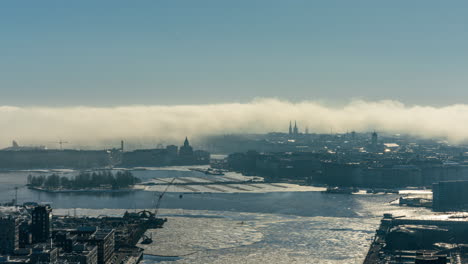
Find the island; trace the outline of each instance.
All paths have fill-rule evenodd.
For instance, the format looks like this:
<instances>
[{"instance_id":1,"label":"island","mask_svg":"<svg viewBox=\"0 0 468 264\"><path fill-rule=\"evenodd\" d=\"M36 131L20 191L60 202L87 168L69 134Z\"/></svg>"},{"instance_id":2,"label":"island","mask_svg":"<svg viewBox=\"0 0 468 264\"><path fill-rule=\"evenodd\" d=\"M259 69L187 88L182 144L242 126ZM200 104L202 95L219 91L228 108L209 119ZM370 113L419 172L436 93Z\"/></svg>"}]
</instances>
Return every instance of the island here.
<instances>
[{"instance_id":1,"label":"island","mask_svg":"<svg viewBox=\"0 0 468 264\"><path fill-rule=\"evenodd\" d=\"M120 171L114 172L107 170L103 171L93 172L81 172L77 175L72 177L60 176L56 174L52 174L48 176L35 176L29 175L27 179L27 186L31 189L43 191L54 192L92 191L117 190L129 189L134 185L141 182L141 180L133 175L130 171Z\"/></svg>"}]
</instances>

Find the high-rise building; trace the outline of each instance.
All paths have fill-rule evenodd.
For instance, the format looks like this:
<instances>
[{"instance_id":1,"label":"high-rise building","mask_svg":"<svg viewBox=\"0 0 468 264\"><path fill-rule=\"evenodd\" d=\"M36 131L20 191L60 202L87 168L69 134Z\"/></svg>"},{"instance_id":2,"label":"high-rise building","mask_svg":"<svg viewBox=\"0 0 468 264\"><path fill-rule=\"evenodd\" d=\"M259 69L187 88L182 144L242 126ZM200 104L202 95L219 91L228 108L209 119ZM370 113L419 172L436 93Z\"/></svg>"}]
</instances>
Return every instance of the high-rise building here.
<instances>
[{"instance_id":1,"label":"high-rise building","mask_svg":"<svg viewBox=\"0 0 468 264\"><path fill-rule=\"evenodd\" d=\"M39 206L35 207L32 211L32 221L31 228L33 243L40 243L47 242L50 236L51 232L51 228L52 210L48 205L44 206Z\"/></svg>"},{"instance_id":2,"label":"high-rise building","mask_svg":"<svg viewBox=\"0 0 468 264\"><path fill-rule=\"evenodd\" d=\"M376 132L374 130L373 134L372 132L371 143L374 148L377 147L378 140L378 136Z\"/></svg>"},{"instance_id":3,"label":"high-rise building","mask_svg":"<svg viewBox=\"0 0 468 264\"><path fill-rule=\"evenodd\" d=\"M13 254L15 250L19 248L19 219L12 216L0 217L0 254Z\"/></svg>"},{"instance_id":4,"label":"high-rise building","mask_svg":"<svg viewBox=\"0 0 468 264\"><path fill-rule=\"evenodd\" d=\"M97 246L97 264L107 264L112 263L114 257L115 243L115 232L113 228L109 230L99 230L94 233L91 238L86 241L92 244Z\"/></svg>"}]
</instances>

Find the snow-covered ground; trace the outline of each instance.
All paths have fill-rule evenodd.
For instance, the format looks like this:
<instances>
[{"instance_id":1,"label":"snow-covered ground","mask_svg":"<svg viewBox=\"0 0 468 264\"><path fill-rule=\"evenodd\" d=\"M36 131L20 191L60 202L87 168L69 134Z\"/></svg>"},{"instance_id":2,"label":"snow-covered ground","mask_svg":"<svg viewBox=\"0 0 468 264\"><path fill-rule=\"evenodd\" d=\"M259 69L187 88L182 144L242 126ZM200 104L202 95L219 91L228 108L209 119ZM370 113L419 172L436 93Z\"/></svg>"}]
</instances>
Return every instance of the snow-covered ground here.
<instances>
[{"instance_id":1,"label":"snow-covered ground","mask_svg":"<svg viewBox=\"0 0 468 264\"><path fill-rule=\"evenodd\" d=\"M196 193L200 192L205 193L246 193L253 192L257 193L276 192L298 192L321 191L326 190L326 188L320 187L306 186L302 186L293 184L281 183L270 184L266 183L253 183L251 184L224 184L194 185L171 185L167 190L167 192L184 193ZM152 186L138 185L134 188L141 189L146 191L159 192L163 192L167 187L167 185L154 185Z\"/></svg>"}]
</instances>

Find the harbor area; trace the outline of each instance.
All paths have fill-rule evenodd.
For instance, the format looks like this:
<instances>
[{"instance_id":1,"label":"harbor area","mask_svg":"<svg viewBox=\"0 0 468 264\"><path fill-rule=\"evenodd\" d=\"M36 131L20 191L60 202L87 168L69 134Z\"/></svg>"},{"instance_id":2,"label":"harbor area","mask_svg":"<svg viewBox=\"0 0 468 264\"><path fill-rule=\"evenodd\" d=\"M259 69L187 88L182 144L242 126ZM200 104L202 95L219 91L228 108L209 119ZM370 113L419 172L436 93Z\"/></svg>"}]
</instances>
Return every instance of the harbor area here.
<instances>
[{"instance_id":1,"label":"harbor area","mask_svg":"<svg viewBox=\"0 0 468 264\"><path fill-rule=\"evenodd\" d=\"M363 264L391 264L395 263L408 264L459 264L468 263L468 213L435 214L431 213L426 215L416 216L395 216L391 214L385 214L375 235L365 260Z\"/></svg>"},{"instance_id":2,"label":"harbor area","mask_svg":"<svg viewBox=\"0 0 468 264\"><path fill-rule=\"evenodd\" d=\"M147 264L160 263L168 264L185 263L201 264L208 263L223 264L290 263L292 257L296 263L304 264L309 263L322 263L339 264L346 263L361 264L363 260L373 233L367 230L375 229L376 221L372 219L354 218L320 217L305 217L290 215L278 214L227 212L200 210L168 209L159 209L160 216L168 219L163 228L157 229L148 229L146 235L153 238L153 243L146 245L140 243L136 245L144 249L144 255L141 263ZM77 215L82 216L86 215L95 217L100 214L113 215L120 215L126 210L118 209L77 209ZM57 214L67 214L69 210L63 209L58 209Z\"/></svg>"},{"instance_id":3,"label":"harbor area","mask_svg":"<svg viewBox=\"0 0 468 264\"><path fill-rule=\"evenodd\" d=\"M156 213L146 210L135 212L125 212L120 216L108 216L100 215L93 217L88 216L84 217L65 215L52 215L52 208L48 205L42 205L30 203L22 206L0 208L0 243L2 247L0 251L0 263L69 263L92 264L138 264L143 258L143 248L138 247L136 243L152 244L152 239L144 235L148 229L155 229L162 228L167 219L156 217Z\"/></svg>"}]
</instances>

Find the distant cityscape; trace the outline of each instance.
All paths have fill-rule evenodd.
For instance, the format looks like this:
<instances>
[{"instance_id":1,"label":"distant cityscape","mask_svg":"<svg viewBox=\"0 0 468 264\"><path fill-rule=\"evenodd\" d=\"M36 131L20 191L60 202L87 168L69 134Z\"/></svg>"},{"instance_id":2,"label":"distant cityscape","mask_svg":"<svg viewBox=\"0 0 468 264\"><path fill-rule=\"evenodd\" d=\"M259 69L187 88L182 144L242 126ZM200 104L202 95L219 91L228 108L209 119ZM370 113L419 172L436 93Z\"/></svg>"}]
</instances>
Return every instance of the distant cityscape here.
<instances>
[{"instance_id":1,"label":"distant cityscape","mask_svg":"<svg viewBox=\"0 0 468 264\"><path fill-rule=\"evenodd\" d=\"M120 148L116 148L103 150L86 150L64 149L47 149L44 147L22 147L14 140L12 146L0 151L0 169L24 169L53 168L74 168L79 169L112 167L116 166L129 167L190 165L209 164L210 156L208 152L201 150L193 150L187 137L181 146L169 145L164 148L142 149L130 151L125 151L124 146L124 141L121 141Z\"/></svg>"},{"instance_id":2,"label":"distant cityscape","mask_svg":"<svg viewBox=\"0 0 468 264\"><path fill-rule=\"evenodd\" d=\"M123 140L120 147L107 150L83 150L22 147L15 141L11 147L0 150L0 169L7 171L34 169L73 169L82 171L72 179L56 175L28 177L27 187L36 191L59 192L85 191L100 192L123 189L128 190L157 188L160 192L155 212L144 210L138 213L127 213L121 217L90 218L52 216L52 206L29 203L18 205L17 196L12 202L3 204L10 210L2 212L0 234L0 263L80 263L84 264L137 263L141 261L144 252L137 244L153 242L144 232L150 228L162 228L166 220L157 217L157 210L164 195L170 186L175 186L197 194L197 187L221 193L230 188L239 191L246 191L246 187L262 189L268 184L273 190L295 186L320 187L325 195L378 194L399 194L398 206L430 208L433 212L445 213L444 219L439 219L436 213L429 219L400 218L387 213L383 218L364 263L462 263L468 256L468 241L463 235L468 228L468 222L451 216L451 212L468 211L468 147L463 145L451 145L443 141L432 139L423 139L402 135L391 135L375 131L320 134L311 133L306 127L302 133L297 121L291 121L286 133L276 132L265 134L226 135L206 137L199 140L199 145L208 150L194 150L186 137L181 146L170 145L163 147L126 151ZM213 178L174 178L170 180L157 179L143 182L127 170L171 166L206 166L188 168ZM448 232L458 232L455 239L458 246L428 253L434 243L452 243L442 229ZM430 196L402 195L401 190L413 189L432 194ZM408 237L402 236L399 232L408 225L420 227ZM224 174L230 172L240 173L245 178L233 178ZM425 225L435 226L439 231L435 232ZM429 234L433 237L430 244L426 238ZM109 171L117 169L115 174ZM396 262L399 258L405 261Z\"/></svg>"}]
</instances>

